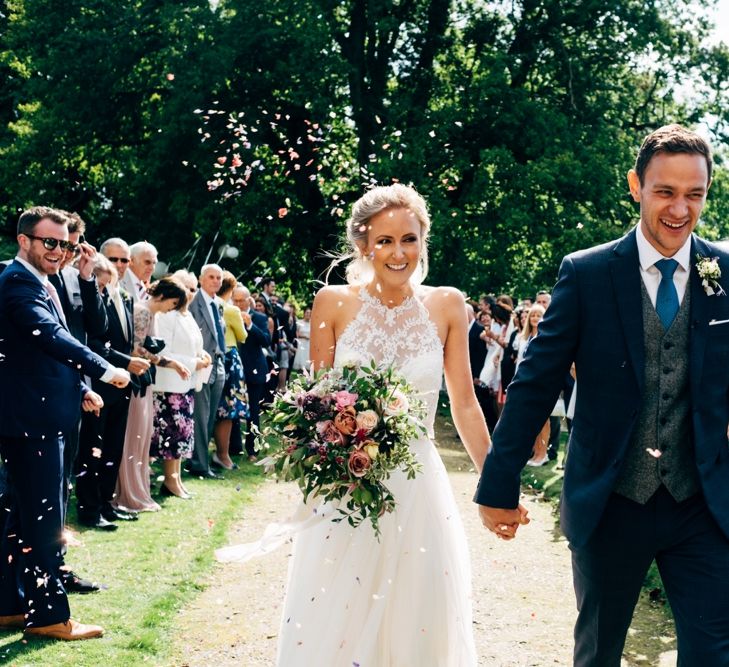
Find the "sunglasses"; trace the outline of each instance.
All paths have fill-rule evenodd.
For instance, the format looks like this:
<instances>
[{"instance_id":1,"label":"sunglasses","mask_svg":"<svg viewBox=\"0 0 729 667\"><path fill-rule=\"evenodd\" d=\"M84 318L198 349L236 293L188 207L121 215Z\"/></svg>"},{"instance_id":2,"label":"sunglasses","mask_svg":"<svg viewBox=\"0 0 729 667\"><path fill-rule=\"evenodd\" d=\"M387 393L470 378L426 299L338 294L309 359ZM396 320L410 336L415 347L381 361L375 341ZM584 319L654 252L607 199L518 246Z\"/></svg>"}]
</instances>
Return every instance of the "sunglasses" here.
<instances>
[{"instance_id":1,"label":"sunglasses","mask_svg":"<svg viewBox=\"0 0 729 667\"><path fill-rule=\"evenodd\" d=\"M56 249L59 245L63 251L68 251L76 253L79 252L79 246L68 241L56 239L54 238L40 237L30 234L23 234L27 237L33 240L41 241L45 249L50 250Z\"/></svg>"},{"instance_id":2,"label":"sunglasses","mask_svg":"<svg viewBox=\"0 0 729 667\"><path fill-rule=\"evenodd\" d=\"M127 264L131 261L130 260L129 258L121 257L107 257L107 258L110 262L115 263L121 262L123 264Z\"/></svg>"}]
</instances>

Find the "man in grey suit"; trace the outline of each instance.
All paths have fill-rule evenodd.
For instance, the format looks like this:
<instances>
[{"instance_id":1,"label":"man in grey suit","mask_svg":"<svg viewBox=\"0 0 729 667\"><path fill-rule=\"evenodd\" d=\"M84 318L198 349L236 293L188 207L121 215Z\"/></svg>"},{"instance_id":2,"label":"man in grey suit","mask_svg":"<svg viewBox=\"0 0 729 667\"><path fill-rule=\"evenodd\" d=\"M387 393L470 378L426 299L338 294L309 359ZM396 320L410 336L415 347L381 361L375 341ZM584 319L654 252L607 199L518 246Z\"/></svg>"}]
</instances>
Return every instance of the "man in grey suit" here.
<instances>
[{"instance_id":1,"label":"man in grey suit","mask_svg":"<svg viewBox=\"0 0 729 667\"><path fill-rule=\"evenodd\" d=\"M211 373L209 379L195 395L194 414L194 433L195 445L192 459L188 463L187 469L190 474L204 478L217 479L222 477L210 470L208 454L209 442L213 432L218 405L222 394L225 377L224 363L225 345L222 305L216 295L221 285L223 276L222 269L216 264L208 264L202 267L199 280L200 288L190 304L190 310L202 333L204 349L212 358Z\"/></svg>"}]
</instances>

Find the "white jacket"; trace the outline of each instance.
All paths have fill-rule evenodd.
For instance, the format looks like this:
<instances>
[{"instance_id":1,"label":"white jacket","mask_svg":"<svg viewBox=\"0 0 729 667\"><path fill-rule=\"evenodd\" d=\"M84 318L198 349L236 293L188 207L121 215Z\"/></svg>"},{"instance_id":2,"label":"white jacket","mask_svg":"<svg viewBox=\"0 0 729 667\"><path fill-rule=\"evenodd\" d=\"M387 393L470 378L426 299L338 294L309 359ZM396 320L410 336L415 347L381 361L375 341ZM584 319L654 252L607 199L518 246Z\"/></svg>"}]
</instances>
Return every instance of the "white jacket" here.
<instances>
[{"instance_id":1,"label":"white jacket","mask_svg":"<svg viewBox=\"0 0 729 667\"><path fill-rule=\"evenodd\" d=\"M189 311L184 313L175 310L167 313L159 313L156 317L156 335L165 341L165 346L161 354L182 363L191 373L190 379L184 381L176 371L170 368L156 367L156 380L153 386L153 391L172 393L185 393L192 389L199 390L203 384L196 367L198 358L203 354L203 341L201 332L195 320Z\"/></svg>"}]
</instances>

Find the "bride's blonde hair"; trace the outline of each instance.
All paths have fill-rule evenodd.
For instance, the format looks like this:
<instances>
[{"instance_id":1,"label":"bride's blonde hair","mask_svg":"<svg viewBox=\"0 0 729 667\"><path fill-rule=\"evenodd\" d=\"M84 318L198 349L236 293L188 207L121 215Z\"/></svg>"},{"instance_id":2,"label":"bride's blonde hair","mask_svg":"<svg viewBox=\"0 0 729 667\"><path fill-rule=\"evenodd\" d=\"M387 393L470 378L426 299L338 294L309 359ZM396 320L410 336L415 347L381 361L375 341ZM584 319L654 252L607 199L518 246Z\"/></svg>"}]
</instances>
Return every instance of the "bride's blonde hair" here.
<instances>
[{"instance_id":1,"label":"bride's blonde hair","mask_svg":"<svg viewBox=\"0 0 729 667\"><path fill-rule=\"evenodd\" d=\"M389 209L408 209L417 219L420 226L421 248L418 267L412 277L413 282L417 284L422 283L428 273L428 253L427 244L431 223L426 203L413 187L397 183L387 186L377 186L370 189L354 203L350 217L346 223L346 235L347 251L333 261L327 273L327 278L332 269L342 261L350 260L346 268L346 278L349 285L367 283L374 275L373 268L363 250L367 245L369 222L374 216Z\"/></svg>"}]
</instances>

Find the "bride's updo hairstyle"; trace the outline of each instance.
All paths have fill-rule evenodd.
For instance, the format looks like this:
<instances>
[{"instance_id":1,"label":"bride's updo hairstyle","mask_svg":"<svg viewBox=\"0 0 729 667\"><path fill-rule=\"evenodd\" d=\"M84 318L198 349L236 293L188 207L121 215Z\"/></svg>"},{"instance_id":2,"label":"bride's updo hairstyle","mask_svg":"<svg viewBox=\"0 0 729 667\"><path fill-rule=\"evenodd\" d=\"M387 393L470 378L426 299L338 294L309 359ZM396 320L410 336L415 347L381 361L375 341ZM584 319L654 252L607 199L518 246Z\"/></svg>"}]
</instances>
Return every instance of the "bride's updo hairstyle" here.
<instances>
[{"instance_id":1,"label":"bride's updo hairstyle","mask_svg":"<svg viewBox=\"0 0 729 667\"><path fill-rule=\"evenodd\" d=\"M427 241L431 224L425 201L412 187L396 183L388 186L376 186L369 190L354 203L350 217L347 221L346 238L349 251L341 260L350 258L346 271L347 282L351 285L369 282L374 276L372 265L365 253L368 242L369 223L372 218L382 212L391 209L408 209L417 219L420 226L421 249L418 266L412 277L413 283L420 284L425 278L428 271L428 260Z\"/></svg>"}]
</instances>

